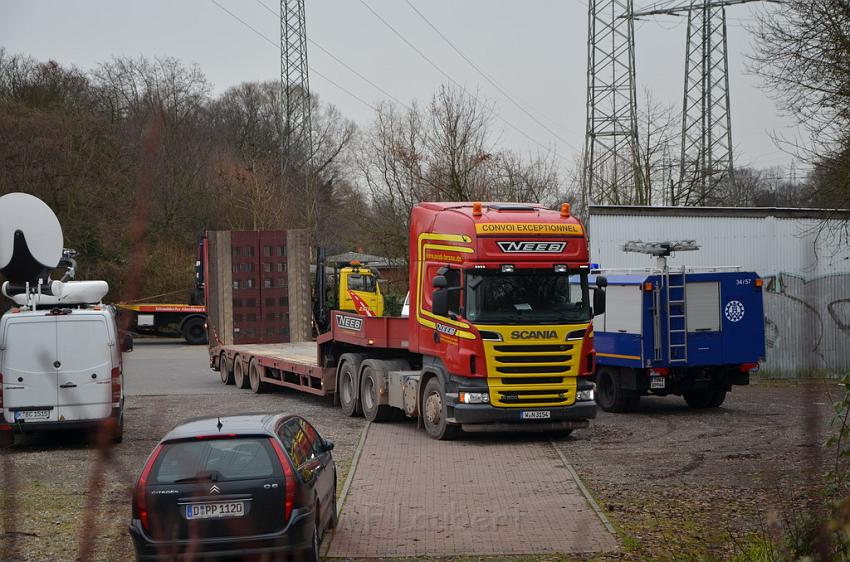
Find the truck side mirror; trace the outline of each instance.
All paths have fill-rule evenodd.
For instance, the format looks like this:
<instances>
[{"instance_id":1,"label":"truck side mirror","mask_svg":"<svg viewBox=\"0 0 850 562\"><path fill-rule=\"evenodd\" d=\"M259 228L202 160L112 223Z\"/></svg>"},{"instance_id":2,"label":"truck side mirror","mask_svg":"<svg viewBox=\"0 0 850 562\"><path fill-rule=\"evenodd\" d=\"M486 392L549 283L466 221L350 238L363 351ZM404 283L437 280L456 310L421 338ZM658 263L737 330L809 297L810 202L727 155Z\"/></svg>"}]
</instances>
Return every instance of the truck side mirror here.
<instances>
[{"instance_id":1,"label":"truck side mirror","mask_svg":"<svg viewBox=\"0 0 850 562\"><path fill-rule=\"evenodd\" d=\"M602 288L604 288L608 286L608 281L606 277L601 275L597 275L596 278L596 286Z\"/></svg>"},{"instance_id":2,"label":"truck side mirror","mask_svg":"<svg viewBox=\"0 0 850 562\"><path fill-rule=\"evenodd\" d=\"M606 305L606 294L603 288L597 288L593 290L593 316L598 316L605 313Z\"/></svg>"},{"instance_id":3,"label":"truck side mirror","mask_svg":"<svg viewBox=\"0 0 850 562\"><path fill-rule=\"evenodd\" d=\"M435 289L432 294L432 311L435 315L447 317L449 312L449 303L448 298L449 292L447 287L443 286L443 287ZM446 278L442 277L444 283Z\"/></svg>"},{"instance_id":4,"label":"truck side mirror","mask_svg":"<svg viewBox=\"0 0 850 562\"><path fill-rule=\"evenodd\" d=\"M432 280L432 285L434 289L443 288L448 288L448 283L447 278L443 275L436 275Z\"/></svg>"}]
</instances>

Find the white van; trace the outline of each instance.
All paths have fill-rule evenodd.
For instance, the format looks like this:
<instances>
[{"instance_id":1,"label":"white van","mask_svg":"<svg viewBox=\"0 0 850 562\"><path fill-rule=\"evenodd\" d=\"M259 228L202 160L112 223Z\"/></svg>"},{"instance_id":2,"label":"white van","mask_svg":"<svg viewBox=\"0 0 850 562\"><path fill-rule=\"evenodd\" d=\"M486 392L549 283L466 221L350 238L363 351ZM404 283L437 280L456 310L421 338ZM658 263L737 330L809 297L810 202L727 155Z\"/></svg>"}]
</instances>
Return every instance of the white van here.
<instances>
[{"instance_id":1,"label":"white van","mask_svg":"<svg viewBox=\"0 0 850 562\"><path fill-rule=\"evenodd\" d=\"M0 440L12 441L15 433L71 428L97 427L107 424L113 442L120 442L123 434L123 375L122 350L131 351L132 338L120 341L114 311L110 306L95 305L66 308L60 307L49 309L24 310L14 309L0 317Z\"/></svg>"}]
</instances>

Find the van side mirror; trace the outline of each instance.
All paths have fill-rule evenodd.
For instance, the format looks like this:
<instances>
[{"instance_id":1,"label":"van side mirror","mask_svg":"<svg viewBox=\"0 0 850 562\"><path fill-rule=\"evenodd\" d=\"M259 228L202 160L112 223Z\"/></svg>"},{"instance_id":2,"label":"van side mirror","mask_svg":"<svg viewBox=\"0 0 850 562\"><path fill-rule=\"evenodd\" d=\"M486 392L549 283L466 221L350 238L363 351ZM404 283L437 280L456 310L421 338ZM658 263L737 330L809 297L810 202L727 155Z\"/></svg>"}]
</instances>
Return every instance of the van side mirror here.
<instances>
[{"instance_id":1,"label":"van side mirror","mask_svg":"<svg viewBox=\"0 0 850 562\"><path fill-rule=\"evenodd\" d=\"M132 335L128 333L129 334L124 334L121 338L120 348L122 352L132 352L134 348L134 340Z\"/></svg>"},{"instance_id":2,"label":"van side mirror","mask_svg":"<svg viewBox=\"0 0 850 562\"><path fill-rule=\"evenodd\" d=\"M449 300L448 302L449 291L447 287L443 286L443 287L435 289L432 294L432 311L435 315L447 317L448 316ZM444 283L446 278L442 277Z\"/></svg>"},{"instance_id":3,"label":"van side mirror","mask_svg":"<svg viewBox=\"0 0 850 562\"><path fill-rule=\"evenodd\" d=\"M593 289L593 316L598 316L605 313L606 305L606 294L604 289L600 288Z\"/></svg>"}]
</instances>

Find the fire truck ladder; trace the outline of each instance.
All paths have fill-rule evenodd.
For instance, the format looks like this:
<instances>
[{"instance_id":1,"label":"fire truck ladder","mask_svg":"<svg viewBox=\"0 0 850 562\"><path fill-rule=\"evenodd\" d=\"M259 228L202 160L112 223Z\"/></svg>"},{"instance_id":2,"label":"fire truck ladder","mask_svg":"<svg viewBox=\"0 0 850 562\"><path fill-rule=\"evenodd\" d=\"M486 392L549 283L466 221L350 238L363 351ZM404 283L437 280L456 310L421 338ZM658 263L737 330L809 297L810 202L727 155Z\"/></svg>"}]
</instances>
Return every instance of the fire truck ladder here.
<instances>
[{"instance_id":1,"label":"fire truck ladder","mask_svg":"<svg viewBox=\"0 0 850 562\"><path fill-rule=\"evenodd\" d=\"M688 356L688 330L686 309L686 270L683 266L680 271L671 272L665 268L664 275L664 280L666 296L668 363L686 363Z\"/></svg>"},{"instance_id":2,"label":"fire truck ladder","mask_svg":"<svg viewBox=\"0 0 850 562\"><path fill-rule=\"evenodd\" d=\"M697 251L699 247L694 240L655 242L645 242L639 240L627 242L622 248L624 252L641 253L657 257L657 269L662 275L666 300L667 330L667 356L669 364L686 363L688 359L688 334L686 298L686 278L687 268L683 265L680 270L670 271L667 264L667 259L673 252L682 251ZM656 332L656 338L661 336Z\"/></svg>"}]
</instances>

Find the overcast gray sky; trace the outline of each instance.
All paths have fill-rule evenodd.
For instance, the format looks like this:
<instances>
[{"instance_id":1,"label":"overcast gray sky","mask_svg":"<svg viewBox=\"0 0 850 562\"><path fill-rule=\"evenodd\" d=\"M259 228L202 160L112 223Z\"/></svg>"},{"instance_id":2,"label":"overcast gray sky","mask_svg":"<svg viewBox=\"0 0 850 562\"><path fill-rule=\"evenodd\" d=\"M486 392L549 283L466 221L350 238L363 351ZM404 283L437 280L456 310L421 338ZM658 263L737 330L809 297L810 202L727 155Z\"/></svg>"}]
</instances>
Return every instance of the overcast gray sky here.
<instances>
[{"instance_id":1,"label":"overcast gray sky","mask_svg":"<svg viewBox=\"0 0 850 562\"><path fill-rule=\"evenodd\" d=\"M575 162L584 143L586 74L587 9L585 0L410 0L433 24L540 120L569 143L562 142L514 106L452 50L403 0L364 0L458 83L493 101L505 122L495 122L502 146L525 152L553 146L564 162ZM243 81L279 78L279 50L209 0L85 0L0 0L0 45L12 53L27 54L42 60L50 59L88 69L112 56L170 56L198 64L219 92ZM308 37L400 100L426 99L446 78L392 33L358 0L306 0ZM794 130L752 76L746 73L746 55L752 52L752 36L745 27L753 23L753 14L768 8L759 3L730 8L729 47L734 143L738 150L738 165L788 166L790 158L774 145L769 133L793 134ZM656 100L681 107L686 18L666 18L636 23L637 80L640 98L648 87ZM318 76L322 73L371 105L386 97L311 44L309 50L312 90L363 127L371 121L372 108ZM279 22L264 6L277 11L278 0L215 0L276 43L279 36ZM650 1L636 0L636 9Z\"/></svg>"}]
</instances>

